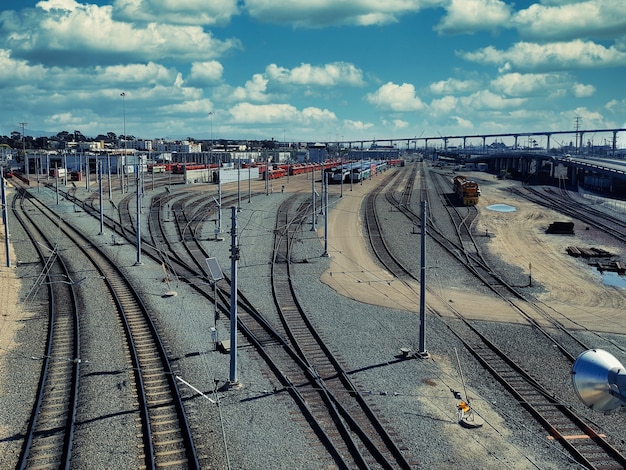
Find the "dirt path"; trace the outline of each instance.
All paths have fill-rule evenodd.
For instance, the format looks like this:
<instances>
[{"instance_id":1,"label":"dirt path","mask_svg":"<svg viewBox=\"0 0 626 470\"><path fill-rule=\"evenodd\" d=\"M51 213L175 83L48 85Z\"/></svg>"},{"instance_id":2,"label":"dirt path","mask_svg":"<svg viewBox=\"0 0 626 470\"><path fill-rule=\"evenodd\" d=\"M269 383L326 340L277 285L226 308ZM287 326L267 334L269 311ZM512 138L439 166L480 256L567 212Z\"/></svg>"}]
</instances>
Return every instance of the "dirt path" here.
<instances>
[{"instance_id":1,"label":"dirt path","mask_svg":"<svg viewBox=\"0 0 626 470\"><path fill-rule=\"evenodd\" d=\"M555 317L572 327L578 325L590 329L623 333L626 329L626 321L622 313L626 305L626 290L604 285L598 275L582 261L568 256L565 250L568 245L597 246L620 255L618 247L603 245L578 235L559 236L545 234L546 227L555 220L563 221L564 217L552 211L541 208L511 194L506 188L515 182L494 182L491 175L476 175L483 180L479 222L476 228L480 234L486 230L490 233L489 249L506 262L528 272L534 282L543 285L547 291L538 298L553 312ZM359 209L367 186L358 186L340 201L329 216L329 238L333 240L331 268L322 276L322 281L342 295L370 304L415 311L419 301L417 286L407 287L396 281L372 260L362 236L362 223ZM444 290L435 286L428 291L427 304L443 313L461 305L463 314L471 318L511 322L523 322L519 315L503 302L475 293L468 288L446 286ZM516 208L515 212L499 212L486 209L491 204L507 204ZM356 227L357 233L344 233L345 226Z\"/></svg>"}]
</instances>

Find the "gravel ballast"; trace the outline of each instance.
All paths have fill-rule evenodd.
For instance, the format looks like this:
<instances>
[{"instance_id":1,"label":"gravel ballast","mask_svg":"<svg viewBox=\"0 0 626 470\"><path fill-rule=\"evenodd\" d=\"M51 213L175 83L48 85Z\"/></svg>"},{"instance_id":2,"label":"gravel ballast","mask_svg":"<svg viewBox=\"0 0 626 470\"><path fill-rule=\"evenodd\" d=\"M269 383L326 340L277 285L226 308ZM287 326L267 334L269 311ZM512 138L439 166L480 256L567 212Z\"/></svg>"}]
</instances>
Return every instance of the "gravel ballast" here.
<instances>
[{"instance_id":1,"label":"gravel ballast","mask_svg":"<svg viewBox=\"0 0 626 470\"><path fill-rule=\"evenodd\" d=\"M399 348L419 349L419 305L413 312L365 304L339 295L319 280L331 261L324 256L319 234L304 226L292 258L301 261L293 264L293 277L300 300L313 322L355 382L421 468L517 469L536 468L575 468L576 464L496 381L470 356L452 332L458 321L428 313L426 346L430 359L402 359ZM62 201L60 211L114 256L120 266L130 274L152 312L177 375L203 468L270 469L333 469L324 451L319 449L299 418L300 412L286 393L275 391L279 383L243 338L238 353L238 378L242 386L221 389L229 380L229 356L216 350L210 334L215 325L219 340L229 338L229 322L224 314L214 323L213 306L171 275L169 284L164 281L163 267L144 256L142 266L135 266L136 252L132 243L114 243L110 234L99 235L99 221L75 210L67 201ZM135 468L139 462L131 447L136 441L136 410L123 382L131 377L121 351L119 327L115 327L115 312L95 272L77 258L72 265L76 278L87 278L81 284L83 354L88 363L81 368L81 394L72 468ZM571 387L568 364L541 335L529 326L481 320L476 326L514 357L523 360L530 373L563 400L623 445L626 435L621 426L621 413L607 417L587 410L578 402ZM239 289L272 321L277 321L268 281L276 209L291 193L275 193L244 202L237 218L241 256L238 273ZM37 375L31 371L3 388L3 408L16 410L3 420L5 434L2 462L14 466L17 440L7 439L23 432ZM386 211L384 230L395 252L413 266L419 266L419 239L400 212ZM14 372L26 366L34 344L40 344L43 321L35 319L18 334L17 347L3 353L7 356L5 376L19 376ZM427 245L428 256L437 260L437 270L428 281L444 285L472 285L473 279L436 245ZM455 390L468 398L485 425L478 429L463 429L457 422ZM230 237L222 241L204 242L225 273L230 275ZM21 233L14 223L12 235L18 259L27 260L33 256L25 243L16 243ZM605 340L626 348L626 340L621 335L604 335L600 341L591 333L582 333L600 347ZM494 265L513 279L521 278L520 269L494 260ZM26 265L18 268L26 292L32 280ZM223 208L224 232L230 230L230 208ZM54 193L43 188L40 195L54 206ZM152 194L159 194L162 190L148 191L144 208ZM82 199L88 194L81 188L75 194ZM174 290L177 295L164 298L165 292ZM168 231L176 237L172 221Z\"/></svg>"}]
</instances>

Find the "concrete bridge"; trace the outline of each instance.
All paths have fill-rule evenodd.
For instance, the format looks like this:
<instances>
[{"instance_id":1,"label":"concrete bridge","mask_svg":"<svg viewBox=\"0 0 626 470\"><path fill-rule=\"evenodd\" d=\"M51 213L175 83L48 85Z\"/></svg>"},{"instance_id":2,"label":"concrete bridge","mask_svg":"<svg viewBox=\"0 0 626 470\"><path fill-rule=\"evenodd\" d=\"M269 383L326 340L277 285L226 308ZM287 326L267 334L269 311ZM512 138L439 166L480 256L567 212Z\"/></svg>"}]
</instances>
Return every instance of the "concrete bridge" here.
<instances>
[{"instance_id":1,"label":"concrete bridge","mask_svg":"<svg viewBox=\"0 0 626 470\"><path fill-rule=\"evenodd\" d=\"M374 145L386 145L409 149L430 151L437 149L449 150L453 149L465 151L469 149L487 151L496 143L506 140L511 143L506 146L512 149L519 149L523 147L523 139L529 139L525 147L532 148L536 143L536 138L546 139L546 145L542 148L547 152L551 151L554 138L558 136L569 136L575 143L576 154L585 147L585 138L592 135L594 141L597 136L607 136L601 139L609 143L609 147L614 155L617 150L618 137L621 132L626 132L626 128L615 128L613 129L581 129L558 131L547 131L458 135L419 136L406 138L360 140L327 142L328 144L352 148L365 148Z\"/></svg>"}]
</instances>

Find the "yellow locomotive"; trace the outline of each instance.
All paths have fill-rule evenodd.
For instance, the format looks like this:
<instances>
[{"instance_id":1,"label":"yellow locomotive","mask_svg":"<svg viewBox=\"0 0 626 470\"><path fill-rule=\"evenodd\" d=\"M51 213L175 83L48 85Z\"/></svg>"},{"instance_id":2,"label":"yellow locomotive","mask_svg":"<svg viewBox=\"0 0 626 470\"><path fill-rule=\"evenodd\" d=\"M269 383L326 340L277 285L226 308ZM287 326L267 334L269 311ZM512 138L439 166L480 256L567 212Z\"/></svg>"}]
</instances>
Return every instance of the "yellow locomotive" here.
<instances>
[{"instance_id":1,"label":"yellow locomotive","mask_svg":"<svg viewBox=\"0 0 626 470\"><path fill-rule=\"evenodd\" d=\"M480 192L479 186L477 182L467 179L465 176L460 175L453 177L453 188L455 193L465 206L473 206L477 204L479 200Z\"/></svg>"}]
</instances>

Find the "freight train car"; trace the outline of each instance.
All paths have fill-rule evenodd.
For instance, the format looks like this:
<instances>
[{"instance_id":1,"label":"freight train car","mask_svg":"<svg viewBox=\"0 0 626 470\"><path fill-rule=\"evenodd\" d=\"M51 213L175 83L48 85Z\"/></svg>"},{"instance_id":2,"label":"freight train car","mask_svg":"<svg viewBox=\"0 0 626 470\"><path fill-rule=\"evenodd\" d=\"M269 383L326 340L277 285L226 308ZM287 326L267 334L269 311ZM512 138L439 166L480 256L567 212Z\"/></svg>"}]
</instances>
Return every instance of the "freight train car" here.
<instances>
[{"instance_id":1,"label":"freight train car","mask_svg":"<svg viewBox=\"0 0 626 470\"><path fill-rule=\"evenodd\" d=\"M163 173L167 170L165 165L155 164L148 164L147 169L148 173Z\"/></svg>"},{"instance_id":2,"label":"freight train car","mask_svg":"<svg viewBox=\"0 0 626 470\"><path fill-rule=\"evenodd\" d=\"M477 182L469 180L464 176L460 175L453 178L453 188L455 193L464 206L474 206L479 202L480 190Z\"/></svg>"},{"instance_id":3,"label":"freight train car","mask_svg":"<svg viewBox=\"0 0 626 470\"><path fill-rule=\"evenodd\" d=\"M270 165L269 170L263 169L263 171L259 171L259 177L261 180L270 179L276 179L281 178L287 175L287 171L283 168L272 168Z\"/></svg>"},{"instance_id":4,"label":"freight train car","mask_svg":"<svg viewBox=\"0 0 626 470\"><path fill-rule=\"evenodd\" d=\"M172 174L184 174L186 171L193 170L210 169L217 168L217 164L214 163L210 164L203 164L191 162L187 163L178 163L172 164L171 169Z\"/></svg>"}]
</instances>

